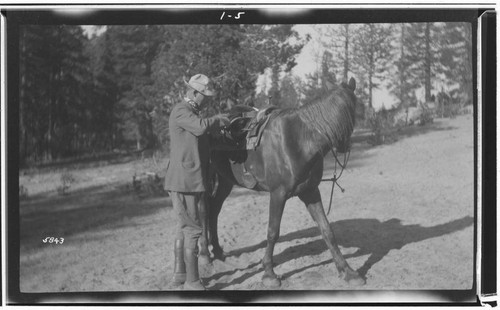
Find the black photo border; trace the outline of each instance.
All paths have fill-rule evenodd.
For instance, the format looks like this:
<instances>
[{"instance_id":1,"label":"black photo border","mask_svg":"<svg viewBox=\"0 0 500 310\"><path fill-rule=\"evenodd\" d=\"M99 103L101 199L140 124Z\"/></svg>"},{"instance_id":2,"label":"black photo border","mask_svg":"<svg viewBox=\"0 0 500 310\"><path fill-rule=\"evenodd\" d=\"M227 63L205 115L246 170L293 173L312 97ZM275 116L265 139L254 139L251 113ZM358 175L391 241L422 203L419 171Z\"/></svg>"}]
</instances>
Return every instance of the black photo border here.
<instances>
[{"instance_id":1,"label":"black photo border","mask_svg":"<svg viewBox=\"0 0 500 310\"><path fill-rule=\"evenodd\" d=\"M404 7L382 8L375 7L365 8L330 7L314 6L299 14L288 14L268 15L258 8L235 5L223 4L198 8L187 8L173 11L144 7L123 8L104 5L94 5L87 7L92 10L89 14L77 15L61 15L54 11L59 5L51 5L49 9L18 6L14 8L3 8L1 13L6 19L6 98L5 106L7 118L5 125L7 144L5 167L7 175L6 194L5 242L7 256L5 261L7 305L50 305L67 306L120 304L129 306L148 305L302 305L368 306L417 305L421 306L442 305L476 306L480 304L481 295L496 295L496 112L496 15L484 12L495 10L494 6L487 8L456 7L452 8L414 6L409 9ZM478 168L482 169L481 194L476 183L474 190L475 215L479 209L482 213L482 222L478 223L475 216L474 233L475 254L474 267L478 265L477 248L481 251L481 291L478 296L478 275L474 269L474 284L472 290L448 290L418 291L450 301L443 303L397 302L356 302L356 294L364 292L372 294L378 291L354 291L352 303L338 302L314 302L315 298L323 300L325 296L335 296L346 291L258 291L154 292L93 292L71 293L20 293L19 264L19 174L18 159L19 89L18 84L19 72L19 27L26 24L49 25L63 24L74 25L167 24L231 24L240 23L273 24L370 23L435 22L439 21L471 22L473 31L473 47L478 46L476 32L481 22L481 85L477 85L477 62L473 61L474 86L482 86L481 102L478 101L477 87L474 87L474 127L475 177L477 181ZM240 20L220 18L223 11L228 13L246 12ZM290 297L304 296L305 303L274 302L271 300L285 300ZM478 138L482 141L481 167L478 167ZM169 297L182 298L183 302L168 302ZM273 4L265 4L258 7L272 9ZM478 119L478 107L482 112L482 120ZM473 60L479 57L473 48ZM481 233L481 245L477 239L477 233ZM395 291L402 294L410 293L414 291ZM257 298L271 302L254 302ZM477 137L481 125L481 137Z\"/></svg>"}]
</instances>

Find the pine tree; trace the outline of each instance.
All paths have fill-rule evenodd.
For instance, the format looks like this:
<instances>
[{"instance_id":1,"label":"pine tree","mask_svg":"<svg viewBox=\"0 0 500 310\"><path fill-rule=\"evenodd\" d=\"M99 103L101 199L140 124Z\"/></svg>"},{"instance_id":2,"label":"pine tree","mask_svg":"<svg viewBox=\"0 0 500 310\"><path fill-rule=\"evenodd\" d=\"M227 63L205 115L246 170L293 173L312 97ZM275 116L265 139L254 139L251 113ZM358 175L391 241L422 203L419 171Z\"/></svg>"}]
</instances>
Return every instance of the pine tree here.
<instances>
[{"instance_id":1,"label":"pine tree","mask_svg":"<svg viewBox=\"0 0 500 310\"><path fill-rule=\"evenodd\" d=\"M338 72L342 77L343 81L347 82L349 77L350 67L351 50L350 49L352 33L354 28L348 24L343 24L341 25L326 25L316 26L315 28L319 35L319 39L323 48L331 53L332 57L330 61L330 70L335 74Z\"/></svg>"},{"instance_id":2,"label":"pine tree","mask_svg":"<svg viewBox=\"0 0 500 310\"><path fill-rule=\"evenodd\" d=\"M156 147L157 139L152 129L153 122L150 114L154 108L154 98L155 90L153 86L152 71L154 61L162 40L161 26L151 25L134 25L132 26L110 26L107 31L113 53L114 64L117 80L117 88L119 96L118 117L120 121L119 128L127 141L135 141L135 148L139 150Z\"/></svg>"},{"instance_id":3,"label":"pine tree","mask_svg":"<svg viewBox=\"0 0 500 310\"><path fill-rule=\"evenodd\" d=\"M87 45L87 54L90 60L90 67L93 77L92 90L88 93L92 94L93 99L86 112L87 117L84 124L86 132L84 142L87 148L91 148L98 151L108 151L113 149L118 146L123 139L118 128L119 119L117 115L119 95L117 82L118 78L114 68L114 57L110 37L110 33L106 31L102 35L91 38Z\"/></svg>"},{"instance_id":4,"label":"pine tree","mask_svg":"<svg viewBox=\"0 0 500 310\"><path fill-rule=\"evenodd\" d=\"M28 161L38 161L44 151L43 145L44 143L45 123L46 116L44 112L48 104L45 91L48 87L46 78L48 53L46 50L45 28L41 27L27 25L20 28L20 136L20 163L22 164Z\"/></svg>"},{"instance_id":5,"label":"pine tree","mask_svg":"<svg viewBox=\"0 0 500 310\"><path fill-rule=\"evenodd\" d=\"M398 107L408 107L410 102L410 92L416 88L411 82L411 72L410 68L412 64L409 58L410 51L409 50L409 43L410 37L408 33L408 24L400 24L396 27L394 27L395 32L394 37L394 42L395 42L393 51L394 55L394 59L397 59L395 63L395 72L389 76L389 87L390 91L398 100Z\"/></svg>"},{"instance_id":6,"label":"pine tree","mask_svg":"<svg viewBox=\"0 0 500 310\"><path fill-rule=\"evenodd\" d=\"M363 77L366 83L360 83L366 88L367 94L368 106L371 110L373 107L373 89L379 87L379 81L387 75L389 57L391 49L390 42L391 26L383 24L363 24L357 32L353 41L354 48L353 53L353 62L354 69L359 77Z\"/></svg>"},{"instance_id":7,"label":"pine tree","mask_svg":"<svg viewBox=\"0 0 500 310\"><path fill-rule=\"evenodd\" d=\"M333 60L333 56L331 52L328 51L324 51L322 59L321 68L321 87L326 90L328 84L332 85L336 84L337 80L336 75L334 70L335 68L335 64Z\"/></svg>"},{"instance_id":8,"label":"pine tree","mask_svg":"<svg viewBox=\"0 0 500 310\"><path fill-rule=\"evenodd\" d=\"M349 24L347 24L343 25L343 26L341 34L344 40L344 48L343 50L344 52L340 58L342 59L344 65L343 66L343 79L348 82L349 64L349 47L350 39Z\"/></svg>"},{"instance_id":9,"label":"pine tree","mask_svg":"<svg viewBox=\"0 0 500 310\"><path fill-rule=\"evenodd\" d=\"M328 85L333 85L337 84L336 74L334 69L335 67L332 53L328 51L324 51L322 57L320 69L311 73L306 75L306 82L300 86L302 97L300 102L305 103L311 102L329 93Z\"/></svg>"},{"instance_id":10,"label":"pine tree","mask_svg":"<svg viewBox=\"0 0 500 310\"><path fill-rule=\"evenodd\" d=\"M442 34L436 30L436 23L412 23L406 28L408 32L407 42L408 59L411 63L409 69L410 75L408 76L408 80L411 86L411 90L414 91L422 87L424 88L424 101L430 101L432 94L432 85L436 78L436 66L438 66L438 59L440 52L440 48L439 39Z\"/></svg>"},{"instance_id":11,"label":"pine tree","mask_svg":"<svg viewBox=\"0 0 500 310\"><path fill-rule=\"evenodd\" d=\"M85 87L90 81L90 75L86 65L87 60L83 54L83 43L85 39L81 28L76 26L45 26L32 25L21 27L20 45L21 49L20 62L21 94L20 98L21 116L20 126L22 140L21 145L21 163L25 160L51 160L75 154L77 142L77 129L82 117L82 111L86 101Z\"/></svg>"},{"instance_id":12,"label":"pine tree","mask_svg":"<svg viewBox=\"0 0 500 310\"><path fill-rule=\"evenodd\" d=\"M472 75L472 28L470 23L454 23L450 22L442 25L440 40L439 66L436 67L436 72L444 77L443 81L447 87L454 89L453 95L463 104L472 103Z\"/></svg>"},{"instance_id":13,"label":"pine tree","mask_svg":"<svg viewBox=\"0 0 500 310\"><path fill-rule=\"evenodd\" d=\"M276 73L280 75L289 71L295 64L295 56L302 47L301 43L290 43L290 38L296 35L290 25L178 25L106 26L102 35L86 38L80 26L26 26L21 30L20 53L20 106L22 117L19 123L20 135L20 158L38 161L78 155L84 152L101 152L128 145L140 150L167 142L168 113L171 107L184 95L185 85L184 80L197 73L203 73L213 78L219 91L219 96L215 97L210 110L217 113L219 101L224 98L232 98L240 103L250 104L255 98L254 90L257 78L267 68L274 66Z\"/></svg>"},{"instance_id":14,"label":"pine tree","mask_svg":"<svg viewBox=\"0 0 500 310\"><path fill-rule=\"evenodd\" d=\"M425 26L425 56L424 61L425 83L424 81L425 89L425 100L426 102L430 101L431 97L431 66L433 62L433 58L431 53L431 23L426 23Z\"/></svg>"},{"instance_id":15,"label":"pine tree","mask_svg":"<svg viewBox=\"0 0 500 310\"><path fill-rule=\"evenodd\" d=\"M281 96L279 106L282 107L295 107L299 106L299 95L297 91L297 82L292 75L288 73L281 82Z\"/></svg>"},{"instance_id":16,"label":"pine tree","mask_svg":"<svg viewBox=\"0 0 500 310\"><path fill-rule=\"evenodd\" d=\"M296 35L291 25L185 25L181 26L170 25L164 27L164 35L159 54L156 56L153 72L158 97L164 99L157 101L156 111L163 111L159 117L166 120L170 108L184 95L185 85L184 80L188 80L193 74L202 73L212 78L216 83L218 94L214 99L209 109L213 114L220 109L219 102L224 102L229 99L239 104L249 104L256 99L255 89L258 75L264 73L266 68L273 68L275 79L275 99L280 98L279 79L282 72L288 72L295 64L295 56L300 50L303 44L290 44L287 39ZM168 135L163 129L162 141L166 141Z\"/></svg>"}]
</instances>

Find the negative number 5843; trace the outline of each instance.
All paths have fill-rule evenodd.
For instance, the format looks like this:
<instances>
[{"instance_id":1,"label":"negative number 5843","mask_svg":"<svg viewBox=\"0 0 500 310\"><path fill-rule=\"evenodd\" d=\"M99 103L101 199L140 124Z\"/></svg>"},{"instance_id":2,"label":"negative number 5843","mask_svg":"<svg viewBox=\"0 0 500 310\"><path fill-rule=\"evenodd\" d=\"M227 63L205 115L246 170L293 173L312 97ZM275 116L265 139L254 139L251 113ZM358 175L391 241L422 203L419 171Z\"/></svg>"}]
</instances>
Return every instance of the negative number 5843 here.
<instances>
[{"instance_id":1,"label":"negative number 5843","mask_svg":"<svg viewBox=\"0 0 500 310\"><path fill-rule=\"evenodd\" d=\"M64 238L47 237L43 239L42 240L43 243L48 243L63 244L64 240Z\"/></svg>"}]
</instances>

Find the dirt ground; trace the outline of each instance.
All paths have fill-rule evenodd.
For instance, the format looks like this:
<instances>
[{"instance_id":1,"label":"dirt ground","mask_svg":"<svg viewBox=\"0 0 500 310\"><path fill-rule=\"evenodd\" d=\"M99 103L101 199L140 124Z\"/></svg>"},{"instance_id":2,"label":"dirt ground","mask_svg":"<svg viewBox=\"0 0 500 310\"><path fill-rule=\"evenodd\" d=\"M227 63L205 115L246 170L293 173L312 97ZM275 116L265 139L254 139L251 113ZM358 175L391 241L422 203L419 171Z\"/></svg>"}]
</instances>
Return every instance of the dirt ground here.
<instances>
[{"instance_id":1,"label":"dirt ground","mask_svg":"<svg viewBox=\"0 0 500 310\"><path fill-rule=\"evenodd\" d=\"M281 226L281 236L275 248L275 272L282 277L282 290L313 290L317 291L360 290L404 291L409 290L463 290L472 288L474 264L474 176L473 115L464 115L453 119L436 119L433 124L409 128L397 134L397 140L390 144L373 147L364 142L355 143L349 164L340 181L345 193L335 190L332 212L328 216L342 252L351 266L366 278L366 285L358 288L349 287L337 274L335 266L314 222L298 198L291 198L286 205ZM59 173L20 174L20 182L28 191L28 197L20 202L20 288L24 292L174 291L169 282L173 270L172 235L175 220L169 197L140 198L130 188L129 183L134 172L141 169L136 162L70 171L76 180L68 195L62 196L55 191ZM224 204L219 221L220 244L229 255L225 262L214 261L212 265L200 267L204 282L209 290L267 290L261 283L262 271L261 260L265 250L268 213L268 194L236 188ZM328 205L331 183L325 181L320 185L325 209ZM50 236L64 238L64 244L43 243L42 239ZM325 176L331 176L332 163L329 159L326 165Z\"/></svg>"}]
</instances>

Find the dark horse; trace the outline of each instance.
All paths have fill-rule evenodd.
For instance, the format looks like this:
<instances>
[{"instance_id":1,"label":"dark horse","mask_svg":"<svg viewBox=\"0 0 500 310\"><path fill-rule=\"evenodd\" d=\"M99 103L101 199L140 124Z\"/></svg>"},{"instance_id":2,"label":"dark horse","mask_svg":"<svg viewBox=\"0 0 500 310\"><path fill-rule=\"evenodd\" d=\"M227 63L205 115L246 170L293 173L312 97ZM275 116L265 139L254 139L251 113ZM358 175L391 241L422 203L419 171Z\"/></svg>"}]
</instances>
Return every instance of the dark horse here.
<instances>
[{"instance_id":1,"label":"dark horse","mask_svg":"<svg viewBox=\"0 0 500 310\"><path fill-rule=\"evenodd\" d=\"M328 95L316 101L297 108L289 109L278 109L271 112L269 121L263 133L259 147L254 150L243 150L231 151L215 149L211 153L211 161L217 172L218 184L215 194L208 197L208 235L201 238L200 255L208 255L207 238L212 245L215 258L223 259L224 254L218 241L217 226L217 219L223 203L232 190L233 185L246 186L236 179L233 168L236 164L244 168L244 172L252 174L256 183L251 189L270 192L269 215L267 238L267 246L262 263L264 268L263 284L270 287L278 287L282 283L273 270L273 253L275 244L279 238L280 224L286 200L297 195L305 204L312 217L318 225L322 235L332 255L339 273L349 284L360 285L365 283L364 279L348 265L340 251L324 211L318 186L321 181L323 173L323 158L333 147L342 152L350 148L350 138L354 127L356 98L354 94L356 81L351 77L349 84L343 83L339 86L333 86Z\"/></svg>"}]
</instances>

